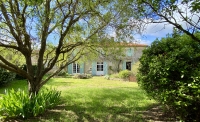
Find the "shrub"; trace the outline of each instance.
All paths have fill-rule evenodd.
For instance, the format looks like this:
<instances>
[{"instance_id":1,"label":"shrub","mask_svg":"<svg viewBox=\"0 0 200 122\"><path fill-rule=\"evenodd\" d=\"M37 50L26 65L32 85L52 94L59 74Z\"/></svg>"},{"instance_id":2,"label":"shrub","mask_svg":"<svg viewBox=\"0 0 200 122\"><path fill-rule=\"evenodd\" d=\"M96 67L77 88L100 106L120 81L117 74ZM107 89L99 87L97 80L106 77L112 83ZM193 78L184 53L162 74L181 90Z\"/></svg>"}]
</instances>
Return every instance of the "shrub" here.
<instances>
[{"instance_id":1,"label":"shrub","mask_svg":"<svg viewBox=\"0 0 200 122\"><path fill-rule=\"evenodd\" d=\"M20 90L16 91L12 89L13 90L7 91L5 93L0 100L0 116L8 117L12 117L27 118L32 116L36 116L45 112L46 109L51 108L59 104L61 92L57 91L54 89L47 89L40 91L37 95L33 95L30 100L30 98L29 96L25 91L18 89Z\"/></svg>"},{"instance_id":2,"label":"shrub","mask_svg":"<svg viewBox=\"0 0 200 122\"><path fill-rule=\"evenodd\" d=\"M26 79L26 78L20 75L16 74L15 80L16 79L21 80ZM27 68L26 64L25 64L20 67L20 68L27 72ZM37 71L37 65L33 65L33 70L35 75Z\"/></svg>"},{"instance_id":3,"label":"shrub","mask_svg":"<svg viewBox=\"0 0 200 122\"><path fill-rule=\"evenodd\" d=\"M108 80L110 80L110 76L109 75L105 75L104 78Z\"/></svg>"},{"instance_id":4,"label":"shrub","mask_svg":"<svg viewBox=\"0 0 200 122\"><path fill-rule=\"evenodd\" d=\"M0 68L0 85L1 85L13 80L14 79L16 74L12 72L9 72L2 68Z\"/></svg>"},{"instance_id":5,"label":"shrub","mask_svg":"<svg viewBox=\"0 0 200 122\"><path fill-rule=\"evenodd\" d=\"M59 76L63 76L63 77L67 76L67 73L63 71L60 72L56 75Z\"/></svg>"},{"instance_id":6,"label":"shrub","mask_svg":"<svg viewBox=\"0 0 200 122\"><path fill-rule=\"evenodd\" d=\"M119 72L119 77L123 79L128 79L132 74L132 72L128 70L124 70Z\"/></svg>"},{"instance_id":7,"label":"shrub","mask_svg":"<svg viewBox=\"0 0 200 122\"><path fill-rule=\"evenodd\" d=\"M92 78L92 75L90 74L76 74L72 77L75 79L87 79Z\"/></svg>"},{"instance_id":8,"label":"shrub","mask_svg":"<svg viewBox=\"0 0 200 122\"><path fill-rule=\"evenodd\" d=\"M152 97L158 101L166 105L179 116L182 120L187 121L200 121L200 69L200 43L191 40L188 36L184 35L183 36L179 36L163 38L161 41L156 41L151 44L151 46L144 50L141 58L140 59L140 63L139 71L137 77L139 85Z\"/></svg>"},{"instance_id":9,"label":"shrub","mask_svg":"<svg viewBox=\"0 0 200 122\"><path fill-rule=\"evenodd\" d=\"M20 80L27 79L22 76L17 74L16 74L15 80L16 79ZM19 67L25 71L27 71L26 65L21 65L23 66Z\"/></svg>"}]
</instances>

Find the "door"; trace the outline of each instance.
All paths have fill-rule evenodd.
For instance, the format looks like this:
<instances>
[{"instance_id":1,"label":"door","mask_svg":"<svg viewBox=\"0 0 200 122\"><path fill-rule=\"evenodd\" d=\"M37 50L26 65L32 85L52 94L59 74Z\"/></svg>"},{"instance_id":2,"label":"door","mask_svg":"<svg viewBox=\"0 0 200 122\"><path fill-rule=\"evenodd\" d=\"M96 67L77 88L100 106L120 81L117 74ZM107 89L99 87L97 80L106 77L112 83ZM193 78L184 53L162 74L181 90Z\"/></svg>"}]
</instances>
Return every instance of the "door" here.
<instances>
[{"instance_id":1,"label":"door","mask_svg":"<svg viewBox=\"0 0 200 122\"><path fill-rule=\"evenodd\" d=\"M104 69L103 62L97 62L97 70L96 75L104 75Z\"/></svg>"},{"instance_id":2,"label":"door","mask_svg":"<svg viewBox=\"0 0 200 122\"><path fill-rule=\"evenodd\" d=\"M126 62L126 69L131 71L131 62Z\"/></svg>"}]
</instances>

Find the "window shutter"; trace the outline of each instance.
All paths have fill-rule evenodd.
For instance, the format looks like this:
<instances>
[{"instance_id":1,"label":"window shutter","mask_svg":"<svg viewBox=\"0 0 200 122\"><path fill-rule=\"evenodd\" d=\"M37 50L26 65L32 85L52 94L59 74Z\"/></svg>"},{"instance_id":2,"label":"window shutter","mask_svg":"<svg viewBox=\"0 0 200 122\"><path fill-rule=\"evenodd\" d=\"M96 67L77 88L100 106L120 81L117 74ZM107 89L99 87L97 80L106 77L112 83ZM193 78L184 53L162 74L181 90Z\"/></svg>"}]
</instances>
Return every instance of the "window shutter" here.
<instances>
[{"instance_id":1,"label":"window shutter","mask_svg":"<svg viewBox=\"0 0 200 122\"><path fill-rule=\"evenodd\" d=\"M103 63L104 67L104 75L107 75L108 73L108 69L107 62L105 62Z\"/></svg>"},{"instance_id":2,"label":"window shutter","mask_svg":"<svg viewBox=\"0 0 200 122\"><path fill-rule=\"evenodd\" d=\"M96 75L96 66L97 68L96 62L92 62L92 75Z\"/></svg>"},{"instance_id":3,"label":"window shutter","mask_svg":"<svg viewBox=\"0 0 200 122\"><path fill-rule=\"evenodd\" d=\"M68 67L68 74L72 74L72 64L69 64Z\"/></svg>"},{"instance_id":4,"label":"window shutter","mask_svg":"<svg viewBox=\"0 0 200 122\"><path fill-rule=\"evenodd\" d=\"M126 70L126 61L123 61L122 68L124 70Z\"/></svg>"},{"instance_id":5,"label":"window shutter","mask_svg":"<svg viewBox=\"0 0 200 122\"><path fill-rule=\"evenodd\" d=\"M84 72L84 63L81 63L80 66L80 73L83 74Z\"/></svg>"}]
</instances>

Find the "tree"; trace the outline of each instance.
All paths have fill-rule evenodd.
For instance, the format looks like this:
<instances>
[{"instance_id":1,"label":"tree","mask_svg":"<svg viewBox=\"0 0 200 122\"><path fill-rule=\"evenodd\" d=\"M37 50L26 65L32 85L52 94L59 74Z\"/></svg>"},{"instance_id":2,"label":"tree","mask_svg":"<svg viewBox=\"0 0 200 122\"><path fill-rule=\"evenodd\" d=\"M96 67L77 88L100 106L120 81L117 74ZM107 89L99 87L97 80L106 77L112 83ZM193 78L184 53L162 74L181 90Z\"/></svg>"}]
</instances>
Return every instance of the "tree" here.
<instances>
[{"instance_id":1,"label":"tree","mask_svg":"<svg viewBox=\"0 0 200 122\"><path fill-rule=\"evenodd\" d=\"M113 1L109 0L104 1L100 0L35 0L31 1L27 0L0 0L0 25L1 35L0 42L1 52L3 51L9 53L16 53L25 59L25 63L27 67L27 71L20 69L20 67L0 52L0 67L4 68L8 70L16 73L28 79L29 94L37 94L42 86L52 77L59 72L68 65L80 59L83 55L88 53L89 49L94 46L98 43L98 37L106 35L107 29L113 27L119 27L116 25L120 22L126 21L121 16L125 7L125 5L121 6L122 1L118 0ZM42 77L49 71L59 62L59 67L57 71L45 79ZM36 73L34 73L33 64L33 57L37 57L36 63L37 67Z\"/></svg>"},{"instance_id":2,"label":"tree","mask_svg":"<svg viewBox=\"0 0 200 122\"><path fill-rule=\"evenodd\" d=\"M200 85L200 74L199 70L200 66L200 44L196 41L192 40L189 36L185 34L181 35L176 32L171 36L158 40L154 41L148 48L143 51L143 55L140 59L139 71L137 76L139 85L153 98L158 101L162 104L167 105L170 109L172 111L183 120L186 121L199 121L200 115L200 91L199 93ZM195 36L200 38L200 34L196 32Z\"/></svg>"},{"instance_id":3,"label":"tree","mask_svg":"<svg viewBox=\"0 0 200 122\"><path fill-rule=\"evenodd\" d=\"M200 39L194 33L200 30L200 13L199 15L200 9L199 10L200 2L196 0L184 0L180 1L172 0L137 0L138 4L132 5L134 10L136 11L133 13L138 15L138 21L144 26L151 23L163 23L167 26L168 25L172 25L176 28L185 33L195 41L200 42Z\"/></svg>"}]
</instances>

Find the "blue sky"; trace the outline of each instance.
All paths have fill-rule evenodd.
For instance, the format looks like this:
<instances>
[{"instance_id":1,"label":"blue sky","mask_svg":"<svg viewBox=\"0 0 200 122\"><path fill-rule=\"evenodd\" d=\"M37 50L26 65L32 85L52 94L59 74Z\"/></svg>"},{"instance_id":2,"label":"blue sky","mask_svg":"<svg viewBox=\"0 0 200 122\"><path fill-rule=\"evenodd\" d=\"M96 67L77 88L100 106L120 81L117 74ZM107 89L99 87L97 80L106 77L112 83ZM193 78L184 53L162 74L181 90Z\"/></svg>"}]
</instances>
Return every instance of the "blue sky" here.
<instances>
[{"instance_id":1,"label":"blue sky","mask_svg":"<svg viewBox=\"0 0 200 122\"><path fill-rule=\"evenodd\" d=\"M143 32L142 35L136 34L138 35L133 35L135 39L135 40L139 40L139 43L143 44L147 44L150 45L156 38L161 39L162 37L166 37L167 34L171 34L173 31L173 26L169 24L163 23L159 23L155 24L149 24Z\"/></svg>"}]
</instances>

